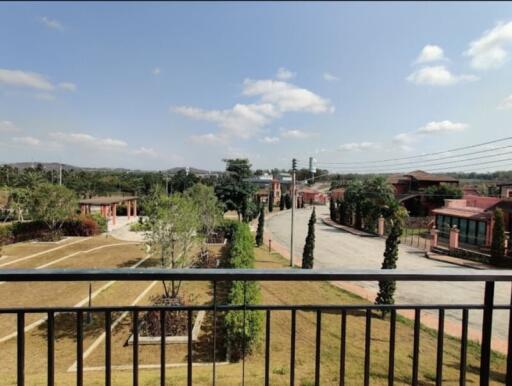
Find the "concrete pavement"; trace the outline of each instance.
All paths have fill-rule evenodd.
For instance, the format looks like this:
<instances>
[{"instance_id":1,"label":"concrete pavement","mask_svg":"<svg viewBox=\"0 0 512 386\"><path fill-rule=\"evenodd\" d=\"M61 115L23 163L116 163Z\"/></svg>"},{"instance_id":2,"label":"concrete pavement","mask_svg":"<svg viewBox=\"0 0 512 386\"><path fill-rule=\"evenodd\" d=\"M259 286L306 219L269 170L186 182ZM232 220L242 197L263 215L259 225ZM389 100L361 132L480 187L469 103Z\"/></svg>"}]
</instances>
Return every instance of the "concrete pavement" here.
<instances>
[{"instance_id":1,"label":"concrete pavement","mask_svg":"<svg viewBox=\"0 0 512 386\"><path fill-rule=\"evenodd\" d=\"M329 226L318 220L316 225L315 268L380 269L382 264L385 242L383 238L357 236ZM395 303L408 304L416 303L425 304L474 304L483 302L484 283L450 282L398 282ZM398 262L398 269L428 270L433 269L463 269L462 267L449 263L426 258L423 251L401 244ZM290 244L290 228L291 212L287 210L271 218L266 221L266 231L271 235L273 244L279 244L288 249ZM508 322L509 316L507 311L495 311L493 323L493 348L506 352L506 341L508 337ZM294 256L301 256L307 231L307 224L312 209L297 209L295 220L295 235ZM357 283L343 283L343 287L352 291L373 301L378 288L378 282L359 282ZM446 311L447 334L458 335L462 316L460 311ZM511 299L511 287L509 283L496 283L495 304L509 304ZM479 340L481 331L482 311L470 311L469 326L472 339ZM426 324L436 327L437 312L422 311L426 317L421 320ZM317 218L328 215L328 207L317 207Z\"/></svg>"}]
</instances>

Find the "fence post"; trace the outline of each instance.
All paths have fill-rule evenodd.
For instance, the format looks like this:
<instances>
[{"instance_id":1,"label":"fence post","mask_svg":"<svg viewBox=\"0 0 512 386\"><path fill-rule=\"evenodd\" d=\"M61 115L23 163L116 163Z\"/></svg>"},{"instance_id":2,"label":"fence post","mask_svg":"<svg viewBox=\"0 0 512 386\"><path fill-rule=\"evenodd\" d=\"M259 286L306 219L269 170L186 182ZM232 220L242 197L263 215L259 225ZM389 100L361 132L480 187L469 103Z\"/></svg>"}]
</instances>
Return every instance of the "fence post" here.
<instances>
[{"instance_id":1,"label":"fence post","mask_svg":"<svg viewBox=\"0 0 512 386\"><path fill-rule=\"evenodd\" d=\"M381 214L378 219L378 234L380 237L384 236L385 226L385 222L383 217Z\"/></svg>"},{"instance_id":2,"label":"fence post","mask_svg":"<svg viewBox=\"0 0 512 386\"><path fill-rule=\"evenodd\" d=\"M437 247L438 245L439 230L435 228L435 225L430 231L431 238L430 247L430 251L432 251L432 249Z\"/></svg>"},{"instance_id":3,"label":"fence post","mask_svg":"<svg viewBox=\"0 0 512 386\"><path fill-rule=\"evenodd\" d=\"M449 238L449 247L450 251L453 251L459 248L459 234L460 232L455 225L450 229Z\"/></svg>"}]
</instances>

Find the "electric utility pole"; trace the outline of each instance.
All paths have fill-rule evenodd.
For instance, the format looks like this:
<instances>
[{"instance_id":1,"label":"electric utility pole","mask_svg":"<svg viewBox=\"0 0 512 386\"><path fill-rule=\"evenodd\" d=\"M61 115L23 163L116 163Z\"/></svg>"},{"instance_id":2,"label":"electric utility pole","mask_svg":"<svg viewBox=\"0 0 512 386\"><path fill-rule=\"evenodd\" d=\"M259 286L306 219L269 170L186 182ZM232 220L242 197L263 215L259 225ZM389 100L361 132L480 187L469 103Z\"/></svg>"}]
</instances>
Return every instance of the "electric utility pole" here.
<instances>
[{"instance_id":1,"label":"electric utility pole","mask_svg":"<svg viewBox=\"0 0 512 386\"><path fill-rule=\"evenodd\" d=\"M63 164L59 163L59 185L62 185L62 165Z\"/></svg>"},{"instance_id":2,"label":"electric utility pole","mask_svg":"<svg viewBox=\"0 0 512 386\"><path fill-rule=\"evenodd\" d=\"M291 191L292 197L291 220L291 231L290 254L290 267L293 267L293 261L294 239L294 220L296 201L296 177L297 161L294 157L292 160L292 184Z\"/></svg>"}]
</instances>

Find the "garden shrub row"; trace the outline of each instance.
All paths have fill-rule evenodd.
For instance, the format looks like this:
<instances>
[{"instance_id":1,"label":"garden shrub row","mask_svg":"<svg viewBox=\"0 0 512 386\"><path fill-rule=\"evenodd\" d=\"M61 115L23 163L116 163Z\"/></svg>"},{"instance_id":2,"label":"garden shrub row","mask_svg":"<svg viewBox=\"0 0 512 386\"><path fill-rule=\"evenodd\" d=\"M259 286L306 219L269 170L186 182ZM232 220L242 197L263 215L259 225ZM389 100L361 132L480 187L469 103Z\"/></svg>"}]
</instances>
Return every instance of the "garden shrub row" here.
<instances>
[{"instance_id":1,"label":"garden shrub row","mask_svg":"<svg viewBox=\"0 0 512 386\"><path fill-rule=\"evenodd\" d=\"M16 222L0 226L0 244L4 245L19 242L31 240L47 240L51 239L51 233L46 224L41 221L28 221L24 222ZM79 215L65 221L62 226L59 233L64 236L92 236L97 235L107 230L107 221L101 216L95 214L91 216Z\"/></svg>"},{"instance_id":2,"label":"garden shrub row","mask_svg":"<svg viewBox=\"0 0 512 386\"><path fill-rule=\"evenodd\" d=\"M226 313L224 320L224 325L226 336L225 343L228 360L235 361L242 359L243 355L248 355L253 351L258 341L262 328L263 315L261 311L246 311L244 323L244 311L231 311ZM225 232L228 236L229 243L227 252L222 263L223 268L241 269L254 268L255 261L254 248L254 239L247 224L238 222L230 222L223 225ZM255 282L250 282L234 281L228 283L227 300L227 304L233 305L248 304L258 304L261 300L261 295L259 283Z\"/></svg>"}]
</instances>

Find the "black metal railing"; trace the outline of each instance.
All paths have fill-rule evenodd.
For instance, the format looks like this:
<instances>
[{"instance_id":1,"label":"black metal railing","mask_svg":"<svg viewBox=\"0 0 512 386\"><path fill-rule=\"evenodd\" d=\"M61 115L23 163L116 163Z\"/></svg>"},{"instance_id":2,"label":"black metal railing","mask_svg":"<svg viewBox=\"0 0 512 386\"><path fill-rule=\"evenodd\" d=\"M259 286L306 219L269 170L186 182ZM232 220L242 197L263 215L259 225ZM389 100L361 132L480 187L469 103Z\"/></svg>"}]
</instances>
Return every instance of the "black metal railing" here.
<instances>
[{"instance_id":1,"label":"black metal railing","mask_svg":"<svg viewBox=\"0 0 512 386\"><path fill-rule=\"evenodd\" d=\"M290 364L289 385L296 384L295 373L297 326L297 311L308 311L316 313L314 376L314 385L322 385L321 374L322 314L335 311L340 315L339 384L344 386L346 377L347 331L347 314L357 310L365 312L364 363L364 374L361 383L369 386L371 373L372 312L385 310L389 312L389 333L388 384L393 386L395 379L395 349L397 312L401 310L414 310L411 384L419 385L421 311L437 311L438 315L435 383L440 386L443 381L443 365L445 318L445 311L458 310L462 312L460 347L459 381L462 386L466 382L469 312L473 310L483 310L480 351L480 385L488 385L490 381L491 347L493 316L495 310L512 310L511 304L494 304L495 282L512 282L512 270L437 270L427 271L379 270L355 270L349 271L331 270L255 269L241 270L219 269L195 269L175 270L153 269L71 270L0 270L0 281L11 282L41 282L102 281L108 280L131 281L177 280L188 281L207 281L212 283L213 299L212 304L173 306L122 306L77 308L71 307L22 307L0 308L0 314L11 314L17 316L17 385L25 385L25 323L27 314L44 313L47 318L47 375L48 385L55 385L55 316L59 313L70 313L76 315L76 385L84 385L84 315L90 312L103 313L105 338L105 385L112 385L112 315L116 312L127 312L131 314L133 341L132 385L139 385L139 317L141 313L154 310L160 312L161 331L165 331L165 312L186 311L187 319L187 384L192 385L193 362L192 329L193 313L203 310L213 313L214 327L217 320L217 313L229 311L262 311L264 315L264 385L270 385L271 354L270 345L272 313L278 311L289 311L291 316L290 335ZM229 281L260 281L383 281L381 280L439 282L485 282L484 302L480 304L402 304L390 305L356 304L247 304L230 305L217 303L217 283ZM505 383L512 386L512 316L509 316L508 354ZM166 374L166 336L161 332L160 347L160 384L165 386ZM216 327L213 331L213 343L212 383L216 384ZM241 376L241 384L245 383L245 354L241 359L244 369ZM0 345L0 359L5 356Z\"/></svg>"}]
</instances>

